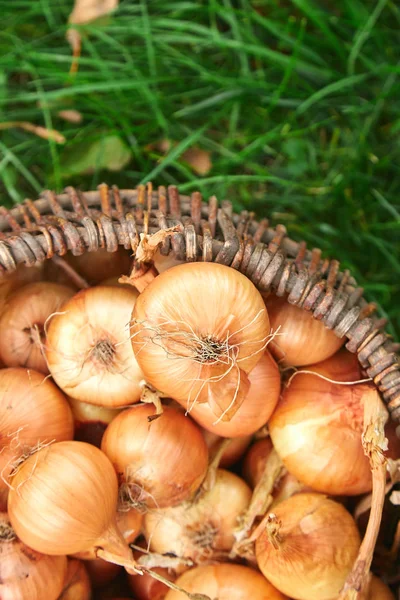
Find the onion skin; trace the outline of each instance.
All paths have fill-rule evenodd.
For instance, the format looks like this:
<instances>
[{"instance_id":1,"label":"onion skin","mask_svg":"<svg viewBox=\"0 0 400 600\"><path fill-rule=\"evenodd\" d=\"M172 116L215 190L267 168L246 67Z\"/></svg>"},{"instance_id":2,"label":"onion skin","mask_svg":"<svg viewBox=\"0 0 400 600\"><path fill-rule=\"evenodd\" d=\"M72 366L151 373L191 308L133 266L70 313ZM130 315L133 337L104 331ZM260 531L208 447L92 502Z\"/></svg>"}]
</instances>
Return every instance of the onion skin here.
<instances>
[{"instance_id":1,"label":"onion skin","mask_svg":"<svg viewBox=\"0 0 400 600\"><path fill-rule=\"evenodd\" d=\"M18 266L16 270L0 278L0 316L3 312L4 308L7 299L11 293L27 284L42 280L44 275L44 268L43 267L44 263L38 264L31 267L27 267L22 264Z\"/></svg>"},{"instance_id":2,"label":"onion skin","mask_svg":"<svg viewBox=\"0 0 400 600\"><path fill-rule=\"evenodd\" d=\"M72 288L59 284L44 282L36 282L24 286L9 296L1 314L0 325L1 336L0 341L0 358L4 364L10 367L25 367L34 369L45 374L49 372L42 348L32 337L32 326L37 326L39 335L44 336L44 327L53 314L59 311L64 303L73 296L75 292ZM43 347L46 341L42 339Z\"/></svg>"},{"instance_id":3,"label":"onion skin","mask_svg":"<svg viewBox=\"0 0 400 600\"><path fill-rule=\"evenodd\" d=\"M362 442L364 402L368 402L372 394L378 394L376 388L368 384L359 384L348 386L334 384L313 375L300 374L295 376L289 386L284 390L278 406L269 422L269 429L272 441L286 468L301 482L317 491L333 495L357 495L371 491L372 479L368 457L364 453ZM343 351L333 357L308 369L338 381L354 381L362 378L355 357Z\"/></svg>"},{"instance_id":4,"label":"onion skin","mask_svg":"<svg viewBox=\"0 0 400 600\"><path fill-rule=\"evenodd\" d=\"M354 520L344 507L320 494L300 493L282 502L274 508L274 514L281 524L274 542L265 528L256 541L256 555L258 566L266 578L281 591L296 600L331 600L337 597L356 558L360 544L360 537Z\"/></svg>"},{"instance_id":5,"label":"onion skin","mask_svg":"<svg viewBox=\"0 0 400 600\"><path fill-rule=\"evenodd\" d=\"M166 271L154 279L140 295L133 310L131 328L133 350L148 382L163 393L190 408L194 402L208 402L217 416L229 421L243 400L250 386L247 376L261 358L270 330L268 317L262 297L248 278L231 268L215 263L199 263L181 264Z\"/></svg>"},{"instance_id":6,"label":"onion skin","mask_svg":"<svg viewBox=\"0 0 400 600\"><path fill-rule=\"evenodd\" d=\"M85 561L86 568L93 588L101 588L107 585L113 581L118 575L122 571L122 567L118 565L105 561L101 559L93 559Z\"/></svg>"},{"instance_id":7,"label":"onion skin","mask_svg":"<svg viewBox=\"0 0 400 600\"><path fill-rule=\"evenodd\" d=\"M242 473L244 478L253 490L261 479L265 466L268 457L273 448L273 446L270 438L265 438L256 442L247 453L243 463L243 468ZM285 500L296 493L308 491L314 491L303 484L301 484L291 473L286 472L283 476L277 483L272 493L274 500L272 506L274 506L279 502Z\"/></svg>"},{"instance_id":8,"label":"onion skin","mask_svg":"<svg viewBox=\"0 0 400 600\"><path fill-rule=\"evenodd\" d=\"M249 374L250 388L243 402L233 417L228 421L218 421L208 404L204 403L195 405L190 412L191 417L204 428L220 436L227 437L236 437L250 435L265 425L276 407L279 398L281 383L279 369L269 352L265 352L259 362Z\"/></svg>"},{"instance_id":9,"label":"onion skin","mask_svg":"<svg viewBox=\"0 0 400 600\"><path fill-rule=\"evenodd\" d=\"M52 555L65 555L89 550L94 546L107 549L113 541L115 547L127 549L120 533L116 529L115 518L118 490L118 482L112 465L106 456L98 449L86 443L74 441L60 442L44 448L28 458L20 467L13 479L8 499L8 511L11 523L20 539L36 550ZM130 558L130 551L125 555Z\"/></svg>"},{"instance_id":10,"label":"onion skin","mask_svg":"<svg viewBox=\"0 0 400 600\"><path fill-rule=\"evenodd\" d=\"M180 412L166 406L162 415L150 423L148 419L154 416L154 406L142 404L124 411L117 416L107 428L103 437L101 448L113 464L120 482L128 482L132 493L138 496L138 503L146 507L163 507L177 505L195 492L204 478L208 467L208 450L200 430L193 421Z\"/></svg>"},{"instance_id":11,"label":"onion skin","mask_svg":"<svg viewBox=\"0 0 400 600\"><path fill-rule=\"evenodd\" d=\"M103 280L113 277L118 277L124 274L128 274L132 263L131 252L119 246L117 252L109 252L105 249L100 249L94 252L85 252L81 255L75 256L70 252L63 257L89 284L94 285L99 283Z\"/></svg>"},{"instance_id":12,"label":"onion skin","mask_svg":"<svg viewBox=\"0 0 400 600\"><path fill-rule=\"evenodd\" d=\"M0 513L0 600L44 600L57 600L62 590L67 571L67 560L65 556L54 557L39 553L26 546L16 537L12 539L12 532L6 513Z\"/></svg>"},{"instance_id":13,"label":"onion skin","mask_svg":"<svg viewBox=\"0 0 400 600\"><path fill-rule=\"evenodd\" d=\"M242 457L249 445L251 440L251 436L246 436L244 437L232 438L228 446L223 453L218 465L222 468L227 468L233 465ZM211 455L218 447L218 445L222 438L211 432L205 429L202 429L202 433L210 453Z\"/></svg>"},{"instance_id":14,"label":"onion skin","mask_svg":"<svg viewBox=\"0 0 400 600\"><path fill-rule=\"evenodd\" d=\"M144 522L144 534L153 551L162 554L171 553L181 558L188 558L197 563L217 557L222 552L229 552L235 542L233 533L237 525L237 518L248 507L251 497L251 491L242 479L228 471L218 469L214 486L203 494L196 502L191 504L187 503L176 507L150 512L145 515Z\"/></svg>"},{"instance_id":15,"label":"onion skin","mask_svg":"<svg viewBox=\"0 0 400 600\"><path fill-rule=\"evenodd\" d=\"M56 382L66 394L83 402L110 407L126 406L138 402L142 390L140 385L143 375L132 353L127 326L136 297L135 292L122 288L97 286L80 292L64 305L62 314L56 316L51 320L48 330L47 360L50 371Z\"/></svg>"},{"instance_id":16,"label":"onion skin","mask_svg":"<svg viewBox=\"0 0 400 600\"><path fill-rule=\"evenodd\" d=\"M103 435L106 428L111 422L121 411L120 409L112 409L87 403L68 397L68 401L71 407L74 419L75 435L74 440L90 443L100 448Z\"/></svg>"},{"instance_id":17,"label":"onion skin","mask_svg":"<svg viewBox=\"0 0 400 600\"><path fill-rule=\"evenodd\" d=\"M395 597L389 588L376 576L372 575L367 594L364 600L395 600Z\"/></svg>"},{"instance_id":18,"label":"onion skin","mask_svg":"<svg viewBox=\"0 0 400 600\"><path fill-rule=\"evenodd\" d=\"M42 374L35 371L21 368L0 369L0 510L6 510L9 488L5 481L12 469L13 463L26 451L36 446L38 442L47 443L54 440L61 441L72 439L74 434L72 413L65 396L54 384Z\"/></svg>"},{"instance_id":19,"label":"onion skin","mask_svg":"<svg viewBox=\"0 0 400 600\"><path fill-rule=\"evenodd\" d=\"M285 596L273 587L259 572L244 566L224 563L219 564L197 567L186 572L177 579L176 584L186 591L194 593L201 593L206 595L213 599L224 600L288 600ZM183 593L171 590L166 595L165 600L187 600L187 596Z\"/></svg>"},{"instance_id":20,"label":"onion skin","mask_svg":"<svg viewBox=\"0 0 400 600\"><path fill-rule=\"evenodd\" d=\"M84 564L80 561L73 559L68 559L68 563L67 572L62 593L57 600L91 600L91 585L89 577Z\"/></svg>"},{"instance_id":21,"label":"onion skin","mask_svg":"<svg viewBox=\"0 0 400 600\"><path fill-rule=\"evenodd\" d=\"M344 342L346 338L338 338L332 330L327 329L323 322L315 319L310 312L288 303L286 297L278 297L271 294L265 301L269 316L272 330L276 331L280 326L279 334L270 345L271 351L280 364L294 366L304 366L323 361L337 352Z\"/></svg>"}]
</instances>

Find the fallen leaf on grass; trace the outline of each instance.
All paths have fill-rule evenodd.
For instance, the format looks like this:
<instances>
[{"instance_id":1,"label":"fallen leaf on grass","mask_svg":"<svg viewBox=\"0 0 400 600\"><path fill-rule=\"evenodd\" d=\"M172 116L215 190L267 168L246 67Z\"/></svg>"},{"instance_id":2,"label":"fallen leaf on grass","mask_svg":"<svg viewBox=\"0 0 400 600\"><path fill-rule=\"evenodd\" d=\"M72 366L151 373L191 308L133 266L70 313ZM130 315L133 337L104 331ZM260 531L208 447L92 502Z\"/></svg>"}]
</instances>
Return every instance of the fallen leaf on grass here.
<instances>
[{"instance_id":1,"label":"fallen leaf on grass","mask_svg":"<svg viewBox=\"0 0 400 600\"><path fill-rule=\"evenodd\" d=\"M65 110L61 110L57 112L57 115L61 118L68 122L75 124L77 124L81 123L83 119L82 115L79 111L72 109L67 109Z\"/></svg>"},{"instance_id":2,"label":"fallen leaf on grass","mask_svg":"<svg viewBox=\"0 0 400 600\"><path fill-rule=\"evenodd\" d=\"M43 127L29 122L23 121L12 121L0 123L0 130L4 130L12 128L20 128L24 130L32 133L44 139L56 141L55 142L61 144L65 143L65 137L61 133L56 130Z\"/></svg>"},{"instance_id":3,"label":"fallen leaf on grass","mask_svg":"<svg viewBox=\"0 0 400 600\"><path fill-rule=\"evenodd\" d=\"M73 59L70 70L70 74L78 72L78 59L81 53L81 33L72 25L82 25L91 23L107 15L113 11L118 7L119 0L75 0L73 9L69 17L68 22L71 26L67 32L66 37L72 48L73 54Z\"/></svg>"},{"instance_id":4,"label":"fallen leaf on grass","mask_svg":"<svg viewBox=\"0 0 400 600\"><path fill-rule=\"evenodd\" d=\"M194 172L200 175L205 175L212 169L211 153L198 147L192 147L194 148L189 148L181 155L180 159L184 161L191 167ZM175 144L167 139L162 139L154 143L148 144L146 147L147 150L155 150L164 154L167 154Z\"/></svg>"},{"instance_id":5,"label":"fallen leaf on grass","mask_svg":"<svg viewBox=\"0 0 400 600\"><path fill-rule=\"evenodd\" d=\"M118 135L110 134L92 141L86 141L68 146L63 153L61 160L62 176L65 178L71 177L75 175L91 173L105 169L111 171L119 171L127 165L131 159L131 151Z\"/></svg>"}]
</instances>

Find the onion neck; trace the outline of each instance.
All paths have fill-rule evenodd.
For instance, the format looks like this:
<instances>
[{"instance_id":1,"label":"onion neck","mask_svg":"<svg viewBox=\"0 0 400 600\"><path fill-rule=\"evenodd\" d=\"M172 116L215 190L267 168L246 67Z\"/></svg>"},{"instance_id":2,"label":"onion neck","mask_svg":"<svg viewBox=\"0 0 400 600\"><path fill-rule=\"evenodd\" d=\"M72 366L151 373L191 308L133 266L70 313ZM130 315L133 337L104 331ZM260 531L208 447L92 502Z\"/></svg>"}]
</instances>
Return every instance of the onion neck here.
<instances>
[{"instance_id":1,"label":"onion neck","mask_svg":"<svg viewBox=\"0 0 400 600\"><path fill-rule=\"evenodd\" d=\"M269 543L272 545L275 550L281 550L283 542L283 538L281 532L280 532L282 524L281 522L274 513L270 513L267 517L265 523L265 529Z\"/></svg>"},{"instance_id":2,"label":"onion neck","mask_svg":"<svg viewBox=\"0 0 400 600\"><path fill-rule=\"evenodd\" d=\"M100 538L96 541L95 548L95 552L97 557L109 562L128 568L131 571L137 572L141 569L136 569L136 562L133 557L132 551L125 541L118 529L115 521L114 520Z\"/></svg>"}]
</instances>

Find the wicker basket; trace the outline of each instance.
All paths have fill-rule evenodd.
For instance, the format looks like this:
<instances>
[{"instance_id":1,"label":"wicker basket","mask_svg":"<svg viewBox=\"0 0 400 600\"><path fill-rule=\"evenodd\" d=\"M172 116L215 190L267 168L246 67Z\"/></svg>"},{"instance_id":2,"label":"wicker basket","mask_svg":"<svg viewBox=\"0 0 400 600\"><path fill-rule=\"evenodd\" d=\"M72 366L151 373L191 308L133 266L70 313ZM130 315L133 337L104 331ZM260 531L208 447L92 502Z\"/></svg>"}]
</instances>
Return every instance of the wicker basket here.
<instances>
[{"instance_id":1,"label":"wicker basket","mask_svg":"<svg viewBox=\"0 0 400 600\"><path fill-rule=\"evenodd\" d=\"M269 229L267 220L255 221L252 213L233 214L231 204L224 201L219 209L216 197L211 197L206 204L198 191L189 196L180 195L176 186L153 188L151 184L132 190L123 190L103 184L95 191L81 192L71 187L66 188L65 193L57 195L50 191L43 192L37 201L28 200L11 210L0 208L0 276L12 271L21 263L30 266L69 251L76 255L105 248L110 252L115 252L120 245L135 252L140 240L139 233L153 233L176 225L179 230L164 242L160 252L165 255L172 253L178 260L195 261L212 261L231 266L246 274L261 292L273 291L279 296L288 295L288 301L312 313L339 337L347 336L346 348L357 355L362 367L378 388L395 422L400 424L400 365L396 352L399 348L382 329L386 321L372 317L375 307L363 299L363 292L348 271L340 272L338 261L321 259L320 249L307 250L304 242L298 243L286 237L285 227L281 225ZM396 431L400 438L400 425Z\"/></svg>"}]
</instances>

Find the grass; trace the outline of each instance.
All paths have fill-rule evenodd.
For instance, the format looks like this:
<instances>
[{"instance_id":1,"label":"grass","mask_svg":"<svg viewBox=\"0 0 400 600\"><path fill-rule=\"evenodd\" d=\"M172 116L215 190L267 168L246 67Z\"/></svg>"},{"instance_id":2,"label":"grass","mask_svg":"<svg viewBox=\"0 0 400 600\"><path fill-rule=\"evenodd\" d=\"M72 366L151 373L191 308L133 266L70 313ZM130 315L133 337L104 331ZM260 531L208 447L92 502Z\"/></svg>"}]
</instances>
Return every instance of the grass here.
<instances>
[{"instance_id":1,"label":"grass","mask_svg":"<svg viewBox=\"0 0 400 600\"><path fill-rule=\"evenodd\" d=\"M400 140L400 7L391 0L321 0L239 0L121 1L118 11L103 23L86 26L78 74L70 76L71 50L65 38L67 20L73 3L65 0L0 0L3 27L0 36L0 121L27 121L60 131L67 140L63 146L16 128L0 132L0 203L10 205L49 187L60 190L69 183L88 190L103 181L129 187L151 179L154 184L179 184L183 193L200 189L205 196L215 193L220 199L231 198L237 211L245 208L285 224L291 236L318 246L350 269L365 288L368 299L376 301L389 321L389 331L400 339ZM212 170L200 177L182 157L184 150L195 145L211 153ZM76 109L84 117L80 124L69 123L57 116L61 109ZM174 142L165 155L153 144L164 138Z\"/></svg>"}]
</instances>

